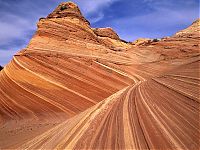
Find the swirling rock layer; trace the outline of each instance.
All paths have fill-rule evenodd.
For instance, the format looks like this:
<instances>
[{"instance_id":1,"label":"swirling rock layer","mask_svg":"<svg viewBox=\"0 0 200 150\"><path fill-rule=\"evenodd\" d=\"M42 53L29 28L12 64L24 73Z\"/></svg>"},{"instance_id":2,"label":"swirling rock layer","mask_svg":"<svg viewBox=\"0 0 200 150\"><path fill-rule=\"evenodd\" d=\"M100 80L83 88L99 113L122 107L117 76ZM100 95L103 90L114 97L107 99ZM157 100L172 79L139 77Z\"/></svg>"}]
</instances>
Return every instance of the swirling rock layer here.
<instances>
[{"instance_id":1,"label":"swirling rock layer","mask_svg":"<svg viewBox=\"0 0 200 150\"><path fill-rule=\"evenodd\" d=\"M153 78L149 80L141 81L120 91L84 112L62 123L41 135L26 143L21 148L35 149L39 148L70 149L197 149L199 146L199 110L198 87L199 83L199 79L196 79L192 68L200 64L197 62L192 62L191 64L184 66L172 74L170 74L157 78ZM188 72L186 77L179 75L180 72ZM49 137L48 141L45 140ZM188 75L192 73L193 75Z\"/></svg>"},{"instance_id":2,"label":"swirling rock layer","mask_svg":"<svg viewBox=\"0 0 200 150\"><path fill-rule=\"evenodd\" d=\"M114 37L110 36L102 37L101 33L96 33L90 26L87 20L82 16L80 11L76 4L69 2L67 3L62 3L46 18L40 19L37 32L27 47L16 54L11 61L0 73L0 148L3 149L193 149L195 150L199 148L199 137L200 133L199 126L199 86L200 82L199 73L199 50L198 45L199 37L195 32L199 30L198 21L192 24L192 26L175 35L157 42L153 42L148 45L133 46L119 39L112 33Z\"/></svg>"}]
</instances>

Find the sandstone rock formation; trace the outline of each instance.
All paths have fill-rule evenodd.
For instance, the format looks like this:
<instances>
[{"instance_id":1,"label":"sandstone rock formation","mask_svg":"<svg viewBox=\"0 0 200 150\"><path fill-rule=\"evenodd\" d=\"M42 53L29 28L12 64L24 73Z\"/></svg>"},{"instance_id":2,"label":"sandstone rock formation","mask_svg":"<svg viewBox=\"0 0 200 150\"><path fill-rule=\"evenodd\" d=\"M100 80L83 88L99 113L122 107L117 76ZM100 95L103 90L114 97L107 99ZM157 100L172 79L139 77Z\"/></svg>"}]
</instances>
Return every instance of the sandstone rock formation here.
<instances>
[{"instance_id":1,"label":"sandstone rock formation","mask_svg":"<svg viewBox=\"0 0 200 150\"><path fill-rule=\"evenodd\" d=\"M97 35L99 43L100 43L110 49L114 51L123 51L128 48L131 48L132 46L131 44L125 41L120 39L120 38L115 31L111 28L94 28L93 30L96 35Z\"/></svg>"},{"instance_id":2,"label":"sandstone rock formation","mask_svg":"<svg viewBox=\"0 0 200 150\"><path fill-rule=\"evenodd\" d=\"M16 54L11 61L0 73L0 148L3 149L191 149L195 150L199 148L199 110L200 106L199 91L200 80L199 75L199 50L198 45L199 41L199 37L195 32L199 30L195 23L180 34L168 38L164 40L146 45L134 46L119 39L116 33L111 29L92 29L89 23L82 15L77 5L71 2L62 3L48 16L39 20L37 31L27 47ZM108 35L103 32L109 30Z\"/></svg>"},{"instance_id":3,"label":"sandstone rock formation","mask_svg":"<svg viewBox=\"0 0 200 150\"><path fill-rule=\"evenodd\" d=\"M176 33L175 36L176 37L180 37L185 38L183 37L190 38L199 38L200 26L200 19L198 19L192 23L192 25L185 29Z\"/></svg>"},{"instance_id":4,"label":"sandstone rock formation","mask_svg":"<svg viewBox=\"0 0 200 150\"><path fill-rule=\"evenodd\" d=\"M138 39L133 42L132 43L132 44L137 46L142 45L150 44L152 40L153 39L145 38L140 38Z\"/></svg>"},{"instance_id":5,"label":"sandstone rock formation","mask_svg":"<svg viewBox=\"0 0 200 150\"><path fill-rule=\"evenodd\" d=\"M121 40L120 39L116 32L111 28L94 28L93 30L96 35L102 37L106 37L117 40Z\"/></svg>"},{"instance_id":6,"label":"sandstone rock formation","mask_svg":"<svg viewBox=\"0 0 200 150\"><path fill-rule=\"evenodd\" d=\"M76 4L72 2L64 2L60 4L52 13L47 16L47 18L62 18L67 17L72 19L70 20L77 20L77 18L79 22L80 20L84 22L89 25L91 24L82 16L82 15L80 10Z\"/></svg>"}]
</instances>

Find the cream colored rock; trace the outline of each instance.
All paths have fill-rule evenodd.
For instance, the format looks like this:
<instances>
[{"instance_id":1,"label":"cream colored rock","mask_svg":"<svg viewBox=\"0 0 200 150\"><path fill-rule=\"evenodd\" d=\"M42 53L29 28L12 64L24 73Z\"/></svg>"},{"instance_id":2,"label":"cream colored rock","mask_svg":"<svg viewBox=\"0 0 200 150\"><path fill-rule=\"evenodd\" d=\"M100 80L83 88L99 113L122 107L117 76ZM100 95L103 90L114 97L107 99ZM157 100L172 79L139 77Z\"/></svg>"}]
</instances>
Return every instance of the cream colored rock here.
<instances>
[{"instance_id":1,"label":"cream colored rock","mask_svg":"<svg viewBox=\"0 0 200 150\"><path fill-rule=\"evenodd\" d=\"M94 28L93 30L96 35L102 37L106 37L117 40L120 40L119 36L117 34L113 29L108 27L109 28Z\"/></svg>"},{"instance_id":2,"label":"cream colored rock","mask_svg":"<svg viewBox=\"0 0 200 150\"><path fill-rule=\"evenodd\" d=\"M148 38L140 38L131 43L136 46L137 46L141 45L150 44L150 43L152 40Z\"/></svg>"},{"instance_id":3,"label":"cream colored rock","mask_svg":"<svg viewBox=\"0 0 200 150\"><path fill-rule=\"evenodd\" d=\"M196 38L200 38L200 34L199 36L200 30L200 19L198 19L192 23L192 25L187 28L176 33L175 36L182 37L194 38L195 35Z\"/></svg>"}]
</instances>

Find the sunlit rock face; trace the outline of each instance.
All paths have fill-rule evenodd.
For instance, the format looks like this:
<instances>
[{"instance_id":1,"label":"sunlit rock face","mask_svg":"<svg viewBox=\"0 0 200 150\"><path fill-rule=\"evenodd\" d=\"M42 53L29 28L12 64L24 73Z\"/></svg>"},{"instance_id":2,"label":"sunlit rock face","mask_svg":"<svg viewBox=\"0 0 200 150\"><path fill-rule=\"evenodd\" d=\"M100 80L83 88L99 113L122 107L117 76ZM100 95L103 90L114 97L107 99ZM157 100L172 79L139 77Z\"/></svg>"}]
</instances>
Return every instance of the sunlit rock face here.
<instances>
[{"instance_id":1,"label":"sunlit rock face","mask_svg":"<svg viewBox=\"0 0 200 150\"><path fill-rule=\"evenodd\" d=\"M136 40L131 43L136 46L142 45L146 45L151 43L152 39L146 38L140 38Z\"/></svg>"},{"instance_id":2,"label":"sunlit rock face","mask_svg":"<svg viewBox=\"0 0 200 150\"><path fill-rule=\"evenodd\" d=\"M106 37L117 40L121 40L120 39L116 32L111 28L94 28L93 30L96 35L102 37Z\"/></svg>"},{"instance_id":3,"label":"sunlit rock face","mask_svg":"<svg viewBox=\"0 0 200 150\"><path fill-rule=\"evenodd\" d=\"M81 12L77 5L75 3L71 2L64 2L60 4L52 13L47 16L47 18L71 18L72 20L74 19L78 19L84 22L89 25L91 24L83 17Z\"/></svg>"},{"instance_id":4,"label":"sunlit rock face","mask_svg":"<svg viewBox=\"0 0 200 150\"><path fill-rule=\"evenodd\" d=\"M181 37L184 38L182 37L189 38L193 38L191 39L198 38L199 40L200 25L200 19L198 19L192 23L192 25L187 28L176 33L175 36L181 38Z\"/></svg>"},{"instance_id":5,"label":"sunlit rock face","mask_svg":"<svg viewBox=\"0 0 200 150\"><path fill-rule=\"evenodd\" d=\"M199 146L199 102L199 86L200 82L199 73L199 36L197 33L199 30L198 21L194 22L191 26L186 29L179 32L173 36L156 41L152 41L147 44L142 44L134 45L121 40L115 31L110 28L98 28L94 29L90 27L90 23L83 17L77 5L71 2L66 2L60 4L54 11L45 18L41 18L37 24L38 28L34 36L31 40L27 47L17 53L12 60L0 73L0 149L192 149L196 150Z\"/></svg>"}]
</instances>

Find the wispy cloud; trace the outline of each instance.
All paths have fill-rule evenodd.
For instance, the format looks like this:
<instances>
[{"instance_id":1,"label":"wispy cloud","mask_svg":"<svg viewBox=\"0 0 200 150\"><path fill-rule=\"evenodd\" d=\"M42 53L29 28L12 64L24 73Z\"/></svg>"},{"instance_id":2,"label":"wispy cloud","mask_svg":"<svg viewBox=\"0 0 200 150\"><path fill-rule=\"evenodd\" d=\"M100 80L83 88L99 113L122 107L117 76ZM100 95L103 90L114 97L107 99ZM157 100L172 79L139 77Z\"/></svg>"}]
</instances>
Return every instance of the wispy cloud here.
<instances>
[{"instance_id":1,"label":"wispy cloud","mask_svg":"<svg viewBox=\"0 0 200 150\"><path fill-rule=\"evenodd\" d=\"M200 17L199 16L199 6L197 1L193 0L189 1L191 2L185 1L177 0L175 4L174 1L170 0L144 0L143 3L144 4L148 7L152 9L149 13L145 13L141 15L136 15L134 14L127 17L120 18L116 18L112 20L109 20L109 24L118 32L121 38L129 41L130 40L132 41L140 37L159 38L166 36L170 36L172 35L179 30L186 28L189 25L195 20Z\"/></svg>"},{"instance_id":2,"label":"wispy cloud","mask_svg":"<svg viewBox=\"0 0 200 150\"><path fill-rule=\"evenodd\" d=\"M109 8L112 4L118 1L121 1L119 0L94 0L96 1L92 0L84 0L86 1L79 0L71 0L76 3L80 6L80 7L84 15L89 19L91 23L95 23L103 19L104 17L104 10Z\"/></svg>"},{"instance_id":3,"label":"wispy cloud","mask_svg":"<svg viewBox=\"0 0 200 150\"><path fill-rule=\"evenodd\" d=\"M19 16L17 16L13 14L3 14L1 13L0 23L0 27L1 31L0 32L0 42L1 40L0 46L4 45L4 43L8 43L12 41L13 39L18 38L26 38L26 32L30 30L34 30L35 28L33 24L28 20Z\"/></svg>"},{"instance_id":4,"label":"wispy cloud","mask_svg":"<svg viewBox=\"0 0 200 150\"><path fill-rule=\"evenodd\" d=\"M118 0L94 0L96 1L88 0L83 1L81 0L72 0L75 2L82 8L82 10L85 14L86 15L93 13L100 12L102 12L102 10L107 8L113 3L117 1L120 1Z\"/></svg>"},{"instance_id":5,"label":"wispy cloud","mask_svg":"<svg viewBox=\"0 0 200 150\"><path fill-rule=\"evenodd\" d=\"M5 65L12 57L16 52L25 47L28 43L33 34L36 29L36 23L41 16L45 16L49 13L49 8L47 7L43 8L45 7L43 6L48 6L48 2L47 5L43 5L36 0L36 1L23 0L19 1L13 0L0 0L0 31L0 65Z\"/></svg>"},{"instance_id":6,"label":"wispy cloud","mask_svg":"<svg viewBox=\"0 0 200 150\"><path fill-rule=\"evenodd\" d=\"M97 23L98 22L104 18L104 13L103 12L99 12L98 14L92 17L91 15L89 19L91 23Z\"/></svg>"}]
</instances>

